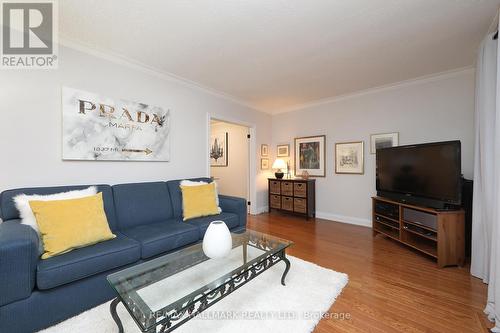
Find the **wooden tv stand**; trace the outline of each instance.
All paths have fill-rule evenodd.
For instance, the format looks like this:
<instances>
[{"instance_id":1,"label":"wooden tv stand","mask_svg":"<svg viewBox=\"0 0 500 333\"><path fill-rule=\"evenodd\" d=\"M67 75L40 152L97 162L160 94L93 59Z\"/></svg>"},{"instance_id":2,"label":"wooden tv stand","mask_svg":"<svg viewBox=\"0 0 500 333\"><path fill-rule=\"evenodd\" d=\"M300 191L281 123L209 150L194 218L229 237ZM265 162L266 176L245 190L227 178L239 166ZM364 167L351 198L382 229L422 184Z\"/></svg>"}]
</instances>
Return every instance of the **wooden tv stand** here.
<instances>
[{"instance_id":1,"label":"wooden tv stand","mask_svg":"<svg viewBox=\"0 0 500 333\"><path fill-rule=\"evenodd\" d=\"M372 221L373 235L381 234L406 245L436 259L439 268L455 265L463 266L465 259L465 214L463 210L444 211L423 207L401 203L388 199L380 197L372 197ZM435 227L423 224L419 221L419 217L428 221L435 221ZM381 203L385 208L389 208L388 212L381 212L381 206L376 203Z\"/></svg>"}]
</instances>

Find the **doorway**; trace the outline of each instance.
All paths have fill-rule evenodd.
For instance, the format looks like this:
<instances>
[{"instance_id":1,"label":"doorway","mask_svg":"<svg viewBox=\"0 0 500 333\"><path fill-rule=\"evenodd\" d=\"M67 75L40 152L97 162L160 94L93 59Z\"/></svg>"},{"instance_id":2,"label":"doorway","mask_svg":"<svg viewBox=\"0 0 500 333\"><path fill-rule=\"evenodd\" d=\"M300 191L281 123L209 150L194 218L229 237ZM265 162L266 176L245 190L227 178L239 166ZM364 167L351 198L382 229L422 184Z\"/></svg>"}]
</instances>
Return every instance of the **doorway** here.
<instances>
[{"instance_id":1,"label":"doorway","mask_svg":"<svg viewBox=\"0 0 500 333\"><path fill-rule=\"evenodd\" d=\"M247 126L229 122L220 119L210 118L210 142L209 146L210 152L210 176L216 180L219 194L244 198L250 203L249 173L250 169L249 163L250 145L249 135L251 129Z\"/></svg>"}]
</instances>

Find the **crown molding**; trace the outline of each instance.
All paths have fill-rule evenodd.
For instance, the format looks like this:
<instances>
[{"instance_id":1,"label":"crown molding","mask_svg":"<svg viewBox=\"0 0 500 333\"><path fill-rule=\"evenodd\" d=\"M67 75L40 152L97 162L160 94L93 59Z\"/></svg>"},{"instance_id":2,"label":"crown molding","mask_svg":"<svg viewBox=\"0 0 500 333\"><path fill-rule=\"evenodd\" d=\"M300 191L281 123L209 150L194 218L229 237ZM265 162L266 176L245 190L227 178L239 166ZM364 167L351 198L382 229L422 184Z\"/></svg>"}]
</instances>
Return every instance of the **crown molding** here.
<instances>
[{"instance_id":1,"label":"crown molding","mask_svg":"<svg viewBox=\"0 0 500 333\"><path fill-rule=\"evenodd\" d=\"M351 93L321 99L294 106L288 108L278 109L271 112L273 115L302 110L308 108L350 99L372 94L399 89L399 88L433 82L447 79L466 74L474 73L475 70L473 65L423 76L407 80L358 91Z\"/></svg>"},{"instance_id":2,"label":"crown molding","mask_svg":"<svg viewBox=\"0 0 500 333\"><path fill-rule=\"evenodd\" d=\"M109 61L113 63L127 67L163 80L180 84L188 88L194 89L237 104L251 109L255 111L262 112L269 114L269 111L260 109L249 103L233 96L208 87L191 80L184 78L169 72L164 71L136 60L108 51L103 51L81 42L64 37L60 37L59 42L60 45L88 54L95 57Z\"/></svg>"},{"instance_id":3,"label":"crown molding","mask_svg":"<svg viewBox=\"0 0 500 333\"><path fill-rule=\"evenodd\" d=\"M60 37L59 44L72 49L127 67L163 80L180 84L188 88L197 90L251 109L255 111L273 115L290 112L297 111L308 108L380 92L392 90L407 86L416 85L445 79L468 73L474 72L474 68L472 65L448 71L436 73L407 80L358 91L351 93L321 99L301 104L286 108L272 110L259 108L250 103L228 94L208 87L191 80L184 78L172 73L161 70L138 61L109 51L103 51L91 46L75 40L64 37Z\"/></svg>"}]
</instances>

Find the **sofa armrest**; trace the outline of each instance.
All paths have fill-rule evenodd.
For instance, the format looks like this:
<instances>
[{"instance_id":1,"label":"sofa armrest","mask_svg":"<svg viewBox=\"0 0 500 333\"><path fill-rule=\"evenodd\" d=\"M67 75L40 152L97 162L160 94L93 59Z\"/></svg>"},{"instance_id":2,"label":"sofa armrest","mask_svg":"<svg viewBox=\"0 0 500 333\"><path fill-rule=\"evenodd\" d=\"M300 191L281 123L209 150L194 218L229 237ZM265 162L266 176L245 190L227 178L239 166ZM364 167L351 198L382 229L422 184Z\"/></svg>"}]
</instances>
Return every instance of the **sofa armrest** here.
<instances>
[{"instance_id":1,"label":"sofa armrest","mask_svg":"<svg viewBox=\"0 0 500 333\"><path fill-rule=\"evenodd\" d=\"M39 240L37 234L31 227L21 224L19 219L5 221L0 224L0 306L22 299L29 297L35 285L36 271L39 256L38 252Z\"/></svg>"},{"instance_id":2,"label":"sofa armrest","mask_svg":"<svg viewBox=\"0 0 500 333\"><path fill-rule=\"evenodd\" d=\"M239 226L246 229L247 217L247 203L245 199L241 198L223 195L219 195L219 203L222 210L224 212L234 213L238 215L239 219Z\"/></svg>"}]
</instances>

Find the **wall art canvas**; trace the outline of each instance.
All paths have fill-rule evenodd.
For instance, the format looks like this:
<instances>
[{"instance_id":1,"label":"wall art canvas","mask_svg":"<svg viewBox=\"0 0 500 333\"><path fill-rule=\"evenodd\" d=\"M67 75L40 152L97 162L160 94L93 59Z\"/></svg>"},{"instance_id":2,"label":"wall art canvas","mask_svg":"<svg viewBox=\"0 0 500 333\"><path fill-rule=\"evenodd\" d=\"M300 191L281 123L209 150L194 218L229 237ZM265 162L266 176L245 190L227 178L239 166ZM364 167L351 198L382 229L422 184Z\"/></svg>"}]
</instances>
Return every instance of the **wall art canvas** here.
<instances>
[{"instance_id":1,"label":"wall art canvas","mask_svg":"<svg viewBox=\"0 0 500 333\"><path fill-rule=\"evenodd\" d=\"M94 93L63 87L62 92L63 138L63 160L147 161L170 161L170 110L159 106L153 106L142 103L110 98Z\"/></svg>"},{"instance_id":2,"label":"wall art canvas","mask_svg":"<svg viewBox=\"0 0 500 333\"><path fill-rule=\"evenodd\" d=\"M285 145L277 145L277 157L288 157L289 155L289 145L287 144L283 144Z\"/></svg>"},{"instance_id":3,"label":"wall art canvas","mask_svg":"<svg viewBox=\"0 0 500 333\"><path fill-rule=\"evenodd\" d=\"M216 131L211 133L210 150L210 161L211 166L216 167L228 167L228 132Z\"/></svg>"},{"instance_id":4,"label":"wall art canvas","mask_svg":"<svg viewBox=\"0 0 500 333\"><path fill-rule=\"evenodd\" d=\"M360 141L361 142L356 142L336 143L335 148L335 172L338 174L364 174L364 142Z\"/></svg>"},{"instance_id":5,"label":"wall art canvas","mask_svg":"<svg viewBox=\"0 0 500 333\"><path fill-rule=\"evenodd\" d=\"M370 150L371 154L375 154L377 149L392 147L398 146L399 144L399 133L397 132L393 132L395 133L391 133L373 134L371 135Z\"/></svg>"},{"instance_id":6,"label":"wall art canvas","mask_svg":"<svg viewBox=\"0 0 500 333\"><path fill-rule=\"evenodd\" d=\"M311 177L325 177L326 149L325 150L326 140L326 135L321 135L319 136L295 138L295 174L298 175L303 173L303 171L307 171Z\"/></svg>"}]
</instances>

